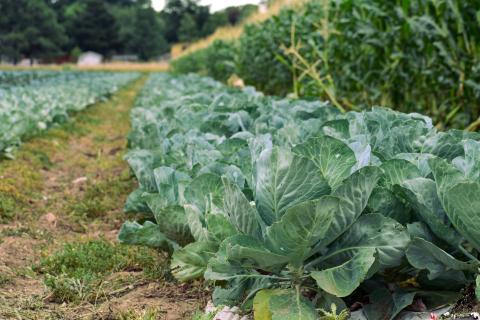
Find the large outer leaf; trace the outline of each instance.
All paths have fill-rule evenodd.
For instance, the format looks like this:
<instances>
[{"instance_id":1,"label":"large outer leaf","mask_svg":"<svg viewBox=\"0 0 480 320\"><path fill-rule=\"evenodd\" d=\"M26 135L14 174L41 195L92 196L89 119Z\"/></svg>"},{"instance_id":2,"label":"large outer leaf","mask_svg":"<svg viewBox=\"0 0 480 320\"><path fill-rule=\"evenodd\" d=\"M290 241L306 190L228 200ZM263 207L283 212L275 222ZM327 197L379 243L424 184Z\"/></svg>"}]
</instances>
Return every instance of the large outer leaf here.
<instances>
[{"instance_id":1,"label":"large outer leaf","mask_svg":"<svg viewBox=\"0 0 480 320\"><path fill-rule=\"evenodd\" d=\"M368 214L360 217L342 236L339 240L334 243L325 255L332 255L337 263L344 261L354 256L357 250L362 249L375 249L378 253L377 258L381 266L387 268L394 267L400 265L407 247L410 241L410 237L406 228L396 221L378 214Z\"/></svg>"},{"instance_id":2,"label":"large outer leaf","mask_svg":"<svg viewBox=\"0 0 480 320\"><path fill-rule=\"evenodd\" d=\"M261 277L250 279L247 277L241 277L228 281L223 287L216 286L212 296L212 299L215 305L221 305L236 306L241 304L250 303L257 292L264 289L270 288L272 284L272 279L265 277Z\"/></svg>"},{"instance_id":3,"label":"large outer leaf","mask_svg":"<svg viewBox=\"0 0 480 320\"><path fill-rule=\"evenodd\" d=\"M219 176L224 176L230 180L230 181L238 186L243 189L245 187L245 183L246 179L240 168L234 165L228 165L224 163L219 162L215 162L201 168L197 174L200 175L206 173L210 173L215 174Z\"/></svg>"},{"instance_id":4,"label":"large outer leaf","mask_svg":"<svg viewBox=\"0 0 480 320\"><path fill-rule=\"evenodd\" d=\"M292 264L298 267L301 266L305 258L307 258L313 246L324 237L329 227L334 216L338 210L339 199L331 196L323 196L321 199L306 201L288 209L284 216L278 221L267 228L266 245L270 250L282 255L288 256Z\"/></svg>"},{"instance_id":5,"label":"large outer leaf","mask_svg":"<svg viewBox=\"0 0 480 320\"><path fill-rule=\"evenodd\" d=\"M169 167L160 167L153 170L154 177L156 185L158 192L165 201L166 202L165 206L173 204L183 204L184 200L183 195L186 184L192 179L189 176L183 173L176 171Z\"/></svg>"},{"instance_id":6,"label":"large outer leaf","mask_svg":"<svg viewBox=\"0 0 480 320\"><path fill-rule=\"evenodd\" d=\"M224 141L224 142L217 146L217 148L224 156L223 161L227 163L232 164L239 168L243 174L247 182L250 187L252 186L252 159L249 146L246 140L238 138L232 137L231 138Z\"/></svg>"},{"instance_id":7,"label":"large outer leaf","mask_svg":"<svg viewBox=\"0 0 480 320\"><path fill-rule=\"evenodd\" d=\"M415 292L408 292L396 290L392 295L388 289L384 287L380 287L372 292L369 296L370 303L364 306L363 312L368 320L392 320L406 307L412 304L413 301L416 294Z\"/></svg>"},{"instance_id":8,"label":"large outer leaf","mask_svg":"<svg viewBox=\"0 0 480 320\"><path fill-rule=\"evenodd\" d=\"M176 204L178 197L178 190L177 183L175 175L175 170L169 167L160 167L154 169L153 172L154 180L156 184L157 191L160 195L159 199L163 200L164 203L163 206L167 206L170 204Z\"/></svg>"},{"instance_id":9,"label":"large outer leaf","mask_svg":"<svg viewBox=\"0 0 480 320\"><path fill-rule=\"evenodd\" d=\"M266 289L258 291L255 296L253 302L253 306L254 316L255 320L272 320L272 313L270 309L270 300L272 296L281 294L285 293L285 290L279 289Z\"/></svg>"},{"instance_id":10,"label":"large outer leaf","mask_svg":"<svg viewBox=\"0 0 480 320\"><path fill-rule=\"evenodd\" d=\"M193 241L193 238L188 223L184 208L178 205L172 205L163 207L163 200L159 194L150 194L145 197L149 206L154 214L155 219L160 230L163 233L169 238L176 241L181 245L185 245Z\"/></svg>"},{"instance_id":11,"label":"large outer leaf","mask_svg":"<svg viewBox=\"0 0 480 320\"><path fill-rule=\"evenodd\" d=\"M171 264L172 273L177 280L186 281L193 279L202 277L207 267L208 262L214 255L217 249L217 246L208 242L194 242L174 252Z\"/></svg>"},{"instance_id":12,"label":"large outer leaf","mask_svg":"<svg viewBox=\"0 0 480 320\"><path fill-rule=\"evenodd\" d=\"M370 212L378 213L383 215L394 219L401 223L408 223L411 219L411 212L398 197L396 194L385 187L376 187L373 191L369 199L368 203L368 207Z\"/></svg>"},{"instance_id":13,"label":"large outer leaf","mask_svg":"<svg viewBox=\"0 0 480 320\"><path fill-rule=\"evenodd\" d=\"M448 217L458 232L462 235L478 250L480 250L480 183L470 182L466 182L466 178L452 165L441 159L433 159L429 162L436 181L438 194Z\"/></svg>"},{"instance_id":14,"label":"large outer leaf","mask_svg":"<svg viewBox=\"0 0 480 320\"><path fill-rule=\"evenodd\" d=\"M452 226L439 200L435 183L433 180L422 178L415 178L417 179L407 180L402 183L403 190L401 190L422 221L428 225L436 236L453 245L456 246L463 240L458 233Z\"/></svg>"},{"instance_id":15,"label":"large outer leaf","mask_svg":"<svg viewBox=\"0 0 480 320\"><path fill-rule=\"evenodd\" d=\"M381 165L381 169L384 171L384 175L379 183L391 189L392 185L400 184L404 181L410 179L416 178L421 176L420 170L413 164L406 160L400 159L393 159L385 162Z\"/></svg>"},{"instance_id":16,"label":"large outer leaf","mask_svg":"<svg viewBox=\"0 0 480 320\"><path fill-rule=\"evenodd\" d=\"M273 295L270 299L269 306L272 313L272 320L290 320L295 319L310 320L314 320L318 318L318 315L310 301L305 298L297 291L291 291L283 294L277 295Z\"/></svg>"},{"instance_id":17,"label":"large outer leaf","mask_svg":"<svg viewBox=\"0 0 480 320\"><path fill-rule=\"evenodd\" d=\"M261 242L251 237L244 235L238 235L226 239L222 244L226 249L226 256L228 260L237 262L245 267L251 267L266 270L270 270L273 268L286 264L289 260L285 256L269 251Z\"/></svg>"},{"instance_id":18,"label":"large outer leaf","mask_svg":"<svg viewBox=\"0 0 480 320\"><path fill-rule=\"evenodd\" d=\"M446 132L437 132L436 134L432 135L424 142L423 151L425 153L430 153L437 156L450 161L459 156L464 155L464 148L461 142L463 139L473 138L472 133L467 131L459 130L450 130Z\"/></svg>"},{"instance_id":19,"label":"large outer leaf","mask_svg":"<svg viewBox=\"0 0 480 320\"><path fill-rule=\"evenodd\" d=\"M134 245L140 245L163 249L170 250L177 248L178 246L175 242L171 241L162 233L157 225L151 222L147 221L142 225L136 222L126 221L122 226L119 232L118 237L120 243Z\"/></svg>"},{"instance_id":20,"label":"large outer leaf","mask_svg":"<svg viewBox=\"0 0 480 320\"><path fill-rule=\"evenodd\" d=\"M433 174L435 182L437 186L437 192L443 205L443 196L447 190L457 184L466 180L465 176L457 169L452 165L445 160L438 158L431 158L428 162Z\"/></svg>"},{"instance_id":21,"label":"large outer leaf","mask_svg":"<svg viewBox=\"0 0 480 320\"><path fill-rule=\"evenodd\" d=\"M195 240L204 242L208 240L208 231L206 225L205 218L200 210L194 205L184 205L185 213L190 231Z\"/></svg>"},{"instance_id":22,"label":"large outer leaf","mask_svg":"<svg viewBox=\"0 0 480 320\"><path fill-rule=\"evenodd\" d=\"M224 190L222 181L220 176L209 173L207 173L197 176L186 188L185 193L185 199L188 204L193 204L199 208L203 212L219 212L223 206Z\"/></svg>"},{"instance_id":23,"label":"large outer leaf","mask_svg":"<svg viewBox=\"0 0 480 320\"><path fill-rule=\"evenodd\" d=\"M403 159L408 161L415 165L419 170L420 172L422 177L427 177L431 172L431 170L428 164L428 160L434 157L436 157L431 154L425 153L402 153L395 155L395 159Z\"/></svg>"},{"instance_id":24,"label":"large outer leaf","mask_svg":"<svg viewBox=\"0 0 480 320\"><path fill-rule=\"evenodd\" d=\"M310 320L318 319L318 316L312 304L297 291L291 291L283 289L266 289L258 292L255 297L253 302L254 306L254 314L255 320L288 320L301 319Z\"/></svg>"},{"instance_id":25,"label":"large outer leaf","mask_svg":"<svg viewBox=\"0 0 480 320\"><path fill-rule=\"evenodd\" d=\"M124 212L128 212L143 213L147 214L151 217L151 211L145 201L142 197L145 192L146 191L140 188L139 188L130 193L129 195L124 206Z\"/></svg>"},{"instance_id":26,"label":"large outer leaf","mask_svg":"<svg viewBox=\"0 0 480 320\"><path fill-rule=\"evenodd\" d=\"M370 269L375 261L375 248L366 248L358 250L352 258L341 265L320 271L315 271L311 272L311 276L316 280L318 286L323 290L338 297L344 297L349 295L364 281L368 274Z\"/></svg>"},{"instance_id":27,"label":"large outer leaf","mask_svg":"<svg viewBox=\"0 0 480 320\"><path fill-rule=\"evenodd\" d=\"M261 269L270 272L277 272L289 261L284 257L269 251L264 247L262 243L255 239L245 235L237 235L226 239L221 244L214 258L210 259L205 275L205 279L212 280L255 279L259 280L269 278L256 270Z\"/></svg>"},{"instance_id":28,"label":"large outer leaf","mask_svg":"<svg viewBox=\"0 0 480 320\"><path fill-rule=\"evenodd\" d=\"M344 142L328 136L309 138L305 143L300 144L291 149L294 153L312 160L316 165L322 174L327 180L331 188L335 189L345 178L349 176L352 168L356 162L355 154Z\"/></svg>"},{"instance_id":29,"label":"large outer leaf","mask_svg":"<svg viewBox=\"0 0 480 320\"><path fill-rule=\"evenodd\" d=\"M411 265L420 270L427 269L429 272L429 279L434 279L446 272L450 270L467 271L475 272L478 266L473 263L465 262L458 260L432 243L420 238L415 238L411 243L406 252L407 259Z\"/></svg>"},{"instance_id":30,"label":"large outer leaf","mask_svg":"<svg viewBox=\"0 0 480 320\"><path fill-rule=\"evenodd\" d=\"M234 227L226 216L219 214L208 214L206 217L206 223L208 232L208 236L209 240L219 243L229 237L234 235L238 233L236 228Z\"/></svg>"},{"instance_id":31,"label":"large outer leaf","mask_svg":"<svg viewBox=\"0 0 480 320\"><path fill-rule=\"evenodd\" d=\"M239 305L241 302L246 290L250 284L250 279L240 278L229 281L226 286L216 286L212 295L212 300L216 306L222 305L233 306Z\"/></svg>"},{"instance_id":32,"label":"large outer leaf","mask_svg":"<svg viewBox=\"0 0 480 320\"><path fill-rule=\"evenodd\" d=\"M288 208L304 201L317 198L330 192L330 189L326 180L319 172L314 162L306 158L293 155L290 151L278 148L264 150L260 155L256 165L256 201L258 212L266 224L270 225L281 218Z\"/></svg>"},{"instance_id":33,"label":"large outer leaf","mask_svg":"<svg viewBox=\"0 0 480 320\"><path fill-rule=\"evenodd\" d=\"M155 180L154 181L153 169L155 166L155 159L154 155L151 151L147 150L135 150L129 152L125 157L125 159L128 163L134 172L137 179L142 189L148 192L157 192Z\"/></svg>"},{"instance_id":34,"label":"large outer leaf","mask_svg":"<svg viewBox=\"0 0 480 320\"><path fill-rule=\"evenodd\" d=\"M337 238L341 236L358 218L366 207L369 198L381 175L381 170L376 167L364 167L353 174L345 180L341 186L334 191L332 195L337 197L340 199L338 212L335 216L325 237L317 246L320 249L328 245Z\"/></svg>"},{"instance_id":35,"label":"large outer leaf","mask_svg":"<svg viewBox=\"0 0 480 320\"><path fill-rule=\"evenodd\" d=\"M260 226L258 214L255 208L250 203L238 186L233 184L227 178L222 178L225 190L224 203L224 208L225 212L229 217L231 221L239 231L258 239L262 239L262 231Z\"/></svg>"},{"instance_id":36,"label":"large outer leaf","mask_svg":"<svg viewBox=\"0 0 480 320\"><path fill-rule=\"evenodd\" d=\"M445 192L443 196L443 201L445 209L452 223L463 236L478 250L480 250L480 183L465 182L457 185Z\"/></svg>"},{"instance_id":37,"label":"large outer leaf","mask_svg":"<svg viewBox=\"0 0 480 320\"><path fill-rule=\"evenodd\" d=\"M467 140L463 142L465 155L462 157L455 158L452 162L457 168L463 172L465 176L471 180L475 180L480 181L480 142L473 140Z\"/></svg>"}]
</instances>

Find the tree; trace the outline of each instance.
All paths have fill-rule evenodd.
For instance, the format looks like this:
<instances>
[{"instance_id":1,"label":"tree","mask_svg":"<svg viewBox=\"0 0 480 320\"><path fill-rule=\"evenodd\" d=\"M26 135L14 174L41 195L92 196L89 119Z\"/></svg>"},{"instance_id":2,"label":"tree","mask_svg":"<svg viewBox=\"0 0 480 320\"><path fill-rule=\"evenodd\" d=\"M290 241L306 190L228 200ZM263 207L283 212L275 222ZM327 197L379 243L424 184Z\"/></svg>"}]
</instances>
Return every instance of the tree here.
<instances>
[{"instance_id":1,"label":"tree","mask_svg":"<svg viewBox=\"0 0 480 320\"><path fill-rule=\"evenodd\" d=\"M61 47L67 40L64 29L58 22L55 12L42 0L4 0L0 2L0 35L0 55L6 56L16 62L23 56L30 58L32 61L36 58L48 58L56 56L62 52Z\"/></svg>"},{"instance_id":2,"label":"tree","mask_svg":"<svg viewBox=\"0 0 480 320\"><path fill-rule=\"evenodd\" d=\"M178 42L182 37L183 41L187 41L193 39L198 35L200 35L200 30L202 30L204 25L207 21L209 16L209 6L200 6L197 0L167 0L164 10L162 12L162 16L166 24L165 35L166 39L170 43ZM184 35L183 32L187 32L188 35Z\"/></svg>"},{"instance_id":3,"label":"tree","mask_svg":"<svg viewBox=\"0 0 480 320\"><path fill-rule=\"evenodd\" d=\"M76 17L73 30L72 31L75 42L82 51L94 51L105 55L109 55L118 49L119 42L118 39L118 31L115 18L109 11L105 3L101 0L86 0L85 9Z\"/></svg>"},{"instance_id":4,"label":"tree","mask_svg":"<svg viewBox=\"0 0 480 320\"><path fill-rule=\"evenodd\" d=\"M150 7L146 8L139 7L137 10L133 34L129 46L128 46L131 52L135 52L141 60L147 61L167 51L168 49L168 45L163 35L163 26L160 21L162 20L156 16L156 12Z\"/></svg>"},{"instance_id":5,"label":"tree","mask_svg":"<svg viewBox=\"0 0 480 320\"><path fill-rule=\"evenodd\" d=\"M119 44L117 48L118 48L119 52L126 53L135 53L135 48L132 43L135 37L136 19L138 7L134 6L120 6L116 5L110 7L110 11L115 18L117 27Z\"/></svg>"},{"instance_id":6,"label":"tree","mask_svg":"<svg viewBox=\"0 0 480 320\"><path fill-rule=\"evenodd\" d=\"M219 11L209 15L207 21L204 25L202 31L202 36L207 36L211 34L219 27L224 26L229 24L228 14L224 11Z\"/></svg>"},{"instance_id":7,"label":"tree","mask_svg":"<svg viewBox=\"0 0 480 320\"><path fill-rule=\"evenodd\" d=\"M197 38L199 34L198 29L196 22L194 18L191 14L185 14L182 18L180 24L178 32L178 39L182 42L187 42L193 40Z\"/></svg>"}]
</instances>

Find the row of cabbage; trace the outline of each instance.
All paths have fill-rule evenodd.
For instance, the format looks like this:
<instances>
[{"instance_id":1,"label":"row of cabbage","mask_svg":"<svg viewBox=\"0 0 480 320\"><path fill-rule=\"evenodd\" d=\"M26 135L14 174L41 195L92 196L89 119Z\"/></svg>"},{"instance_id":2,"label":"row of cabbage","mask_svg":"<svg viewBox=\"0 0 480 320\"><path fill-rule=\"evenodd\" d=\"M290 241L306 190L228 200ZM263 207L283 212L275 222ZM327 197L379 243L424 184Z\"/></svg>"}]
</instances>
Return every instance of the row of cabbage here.
<instances>
[{"instance_id":1,"label":"row of cabbage","mask_svg":"<svg viewBox=\"0 0 480 320\"><path fill-rule=\"evenodd\" d=\"M12 70L14 71L0 71L0 88L4 88L12 86L22 85L26 85L34 81L40 80L52 77L56 77L60 75L60 73L55 71L47 71L41 70L30 72L32 71L18 71Z\"/></svg>"},{"instance_id":2,"label":"row of cabbage","mask_svg":"<svg viewBox=\"0 0 480 320\"><path fill-rule=\"evenodd\" d=\"M138 75L134 73L71 72L20 71L0 72L0 153L8 157L12 157L12 152L20 145L21 141L53 125L67 120L70 112L81 110L116 91Z\"/></svg>"},{"instance_id":3,"label":"row of cabbage","mask_svg":"<svg viewBox=\"0 0 480 320\"><path fill-rule=\"evenodd\" d=\"M151 76L137 101L131 116L133 129L129 137L130 150L126 158L139 183L139 188L129 196L124 210L143 213L141 221L124 223L118 237L122 243L152 246L172 252L172 274L181 281L202 278L215 282L213 300L216 305L242 305L248 309L254 306L256 318L264 319L318 319L320 309L328 310L333 303L341 310L358 302L363 302L363 314L369 319L391 319L418 298L429 308L455 301L461 289L479 280L478 275L480 246L480 134L454 130L439 133L428 118L419 114L405 114L382 108L374 108L369 111L341 113L327 103L266 97L250 88L241 90L228 88L210 79L192 75L176 77L164 73Z\"/></svg>"}]
</instances>

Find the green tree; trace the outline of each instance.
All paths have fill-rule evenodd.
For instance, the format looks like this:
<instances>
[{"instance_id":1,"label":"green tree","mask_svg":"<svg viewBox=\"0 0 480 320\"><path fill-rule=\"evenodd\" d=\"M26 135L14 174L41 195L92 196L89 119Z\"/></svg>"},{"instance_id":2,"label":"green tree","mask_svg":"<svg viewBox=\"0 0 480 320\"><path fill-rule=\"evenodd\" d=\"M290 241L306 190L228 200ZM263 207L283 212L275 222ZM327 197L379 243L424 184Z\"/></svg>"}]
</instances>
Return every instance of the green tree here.
<instances>
[{"instance_id":1,"label":"green tree","mask_svg":"<svg viewBox=\"0 0 480 320\"><path fill-rule=\"evenodd\" d=\"M191 14L185 14L182 18L180 24L178 32L178 39L183 42L187 42L195 39L199 36L198 27L194 18Z\"/></svg>"},{"instance_id":2,"label":"green tree","mask_svg":"<svg viewBox=\"0 0 480 320\"><path fill-rule=\"evenodd\" d=\"M32 60L36 58L48 58L53 57L62 53L61 47L67 40L63 27L58 22L55 12L42 0L2 0L0 4L0 56L4 56L11 59L16 62L23 56Z\"/></svg>"},{"instance_id":3,"label":"green tree","mask_svg":"<svg viewBox=\"0 0 480 320\"><path fill-rule=\"evenodd\" d=\"M133 30L134 30L129 47L130 51L137 54L141 60L147 61L167 51L168 49L168 45L163 35L163 26L160 19L152 8L148 7L149 8L138 8L137 10L135 22Z\"/></svg>"},{"instance_id":4,"label":"green tree","mask_svg":"<svg viewBox=\"0 0 480 320\"><path fill-rule=\"evenodd\" d=\"M118 48L119 52L126 53L133 53L131 49L132 47L132 40L135 36L135 29L137 10L137 6L122 6L114 5L116 6L111 6L110 11L115 18L118 29L118 37L119 43Z\"/></svg>"},{"instance_id":5,"label":"green tree","mask_svg":"<svg viewBox=\"0 0 480 320\"><path fill-rule=\"evenodd\" d=\"M86 51L91 50L105 55L109 55L118 50L119 43L118 38L118 30L115 18L109 11L105 3L101 0L86 0L85 9L76 17L73 30L72 31L75 42L81 50Z\"/></svg>"},{"instance_id":6,"label":"green tree","mask_svg":"<svg viewBox=\"0 0 480 320\"><path fill-rule=\"evenodd\" d=\"M220 11L209 15L207 21L203 27L202 32L202 36L206 36L213 33L218 27L224 26L229 24L229 18L226 12L224 11Z\"/></svg>"},{"instance_id":7,"label":"green tree","mask_svg":"<svg viewBox=\"0 0 480 320\"><path fill-rule=\"evenodd\" d=\"M209 6L201 6L198 4L198 0L167 0L164 10L162 12L162 17L165 21L166 28L165 31L165 36L168 42L172 43L180 41L187 41L192 39L199 35L204 25L207 21L209 16ZM187 35L183 34L185 31Z\"/></svg>"}]
</instances>

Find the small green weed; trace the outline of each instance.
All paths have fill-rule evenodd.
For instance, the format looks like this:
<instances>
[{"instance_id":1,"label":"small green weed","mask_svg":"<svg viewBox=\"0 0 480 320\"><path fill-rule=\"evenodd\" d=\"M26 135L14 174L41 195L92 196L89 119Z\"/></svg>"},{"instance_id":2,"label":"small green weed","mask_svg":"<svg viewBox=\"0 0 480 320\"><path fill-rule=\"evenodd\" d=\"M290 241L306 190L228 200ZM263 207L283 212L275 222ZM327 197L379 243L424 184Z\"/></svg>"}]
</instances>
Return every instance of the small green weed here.
<instances>
[{"instance_id":1,"label":"small green weed","mask_svg":"<svg viewBox=\"0 0 480 320\"><path fill-rule=\"evenodd\" d=\"M27 236L33 239L44 239L49 237L50 235L47 231L40 229L36 229L29 227L19 227L17 228L7 228L0 231L0 239L4 237L20 237Z\"/></svg>"},{"instance_id":2,"label":"small green weed","mask_svg":"<svg viewBox=\"0 0 480 320\"><path fill-rule=\"evenodd\" d=\"M75 201L70 204L70 210L75 217L82 219L92 219L104 217L110 211L118 208L118 199L129 192L132 182L116 177L97 182L88 184L80 201Z\"/></svg>"},{"instance_id":3,"label":"small green weed","mask_svg":"<svg viewBox=\"0 0 480 320\"><path fill-rule=\"evenodd\" d=\"M12 277L11 275L1 274L0 275L0 287L4 286L4 285L12 282Z\"/></svg>"},{"instance_id":4,"label":"small green weed","mask_svg":"<svg viewBox=\"0 0 480 320\"><path fill-rule=\"evenodd\" d=\"M154 320L158 319L159 315L158 311L154 309L147 309L149 310L139 311L132 311L122 312L122 313L118 315L118 319L121 320Z\"/></svg>"},{"instance_id":5,"label":"small green weed","mask_svg":"<svg viewBox=\"0 0 480 320\"><path fill-rule=\"evenodd\" d=\"M350 315L350 313L347 308L343 310L338 313L337 312L337 307L334 303L331 306L331 311L329 312L325 310L321 309L320 312L324 315L319 318L322 320L345 320L349 319Z\"/></svg>"},{"instance_id":6,"label":"small green weed","mask_svg":"<svg viewBox=\"0 0 480 320\"><path fill-rule=\"evenodd\" d=\"M10 195L4 194L0 194L0 223L6 223L12 220L18 210L17 201L15 198Z\"/></svg>"},{"instance_id":7,"label":"small green weed","mask_svg":"<svg viewBox=\"0 0 480 320\"><path fill-rule=\"evenodd\" d=\"M215 315L215 313L211 313L205 314L204 312L200 311L196 311L193 315L191 319L192 320L213 320Z\"/></svg>"},{"instance_id":8,"label":"small green weed","mask_svg":"<svg viewBox=\"0 0 480 320\"><path fill-rule=\"evenodd\" d=\"M158 255L155 251L145 248L137 248L116 244L112 244L104 240L93 240L87 242L66 244L62 249L43 259L40 264L33 267L37 272L45 274L44 282L52 291L54 298L59 301L68 301L77 302L91 299L96 296L96 290L100 288L105 278L114 272L126 270L143 271L146 278L151 279L164 277L167 273L167 264L161 264Z\"/></svg>"}]
</instances>

